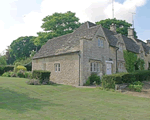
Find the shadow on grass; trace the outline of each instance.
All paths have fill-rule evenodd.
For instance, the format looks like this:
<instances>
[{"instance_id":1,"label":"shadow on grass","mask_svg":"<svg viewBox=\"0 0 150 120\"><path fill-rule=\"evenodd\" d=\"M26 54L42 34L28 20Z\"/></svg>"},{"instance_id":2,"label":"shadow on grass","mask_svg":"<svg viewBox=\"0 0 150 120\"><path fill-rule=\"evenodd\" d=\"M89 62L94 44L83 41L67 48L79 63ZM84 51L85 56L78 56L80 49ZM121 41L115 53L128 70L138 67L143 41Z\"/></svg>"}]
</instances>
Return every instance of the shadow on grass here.
<instances>
[{"instance_id":1,"label":"shadow on grass","mask_svg":"<svg viewBox=\"0 0 150 120\"><path fill-rule=\"evenodd\" d=\"M4 89L0 87L0 109L12 110L17 112L18 113L26 112L28 110L40 110L42 107L47 106L63 106L60 104L56 104L49 101L43 101L39 99L35 98L32 98L28 96L25 94L21 94L14 91L12 91L8 89Z\"/></svg>"}]
</instances>

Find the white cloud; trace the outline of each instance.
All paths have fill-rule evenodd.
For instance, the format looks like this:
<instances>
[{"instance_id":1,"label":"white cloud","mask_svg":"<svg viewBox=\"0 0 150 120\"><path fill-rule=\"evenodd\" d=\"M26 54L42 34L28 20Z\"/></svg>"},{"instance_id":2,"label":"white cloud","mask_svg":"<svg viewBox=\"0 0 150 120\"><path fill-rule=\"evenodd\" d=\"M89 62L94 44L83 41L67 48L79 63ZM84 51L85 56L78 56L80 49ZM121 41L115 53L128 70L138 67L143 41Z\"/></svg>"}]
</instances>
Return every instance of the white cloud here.
<instances>
[{"instance_id":1,"label":"white cloud","mask_svg":"<svg viewBox=\"0 0 150 120\"><path fill-rule=\"evenodd\" d=\"M2 45L1 43L0 46L0 52L2 52L2 50L6 49L6 46L9 46L11 42L21 36L28 36L32 35L36 36L36 33L43 30L41 28L43 18L48 15L51 15L56 12L61 12L63 13L69 11L75 12L77 17L80 19L80 22L90 21L94 22L99 21L103 19L110 18L112 18L112 6L111 1L113 0L78 0L74 1L70 0L53 0L55 1L49 0L43 0L41 4L41 10L40 12L36 12L32 11L28 14L23 16L22 18L24 22L24 24L16 24L8 29L4 29L4 24L6 24L2 21L0 21L0 32L2 33L1 38L1 40L4 40ZM131 20L132 16L130 12L136 12L136 8L142 6L146 4L146 0L126 0L122 3L115 2L114 4L115 8L115 17L118 19L122 19L126 20L131 23ZM11 0L12 3L13 0Z\"/></svg>"}]
</instances>

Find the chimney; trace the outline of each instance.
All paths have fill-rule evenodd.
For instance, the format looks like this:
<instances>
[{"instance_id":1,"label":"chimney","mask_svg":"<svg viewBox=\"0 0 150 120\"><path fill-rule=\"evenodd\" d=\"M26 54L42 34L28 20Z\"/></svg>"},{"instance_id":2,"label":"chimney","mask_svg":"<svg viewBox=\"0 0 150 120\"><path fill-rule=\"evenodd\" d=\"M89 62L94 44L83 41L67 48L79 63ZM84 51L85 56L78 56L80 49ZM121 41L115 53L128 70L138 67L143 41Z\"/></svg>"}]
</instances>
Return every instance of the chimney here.
<instances>
[{"instance_id":1,"label":"chimney","mask_svg":"<svg viewBox=\"0 0 150 120\"><path fill-rule=\"evenodd\" d=\"M110 26L110 30L115 33L116 33L116 24L112 23Z\"/></svg>"},{"instance_id":2,"label":"chimney","mask_svg":"<svg viewBox=\"0 0 150 120\"><path fill-rule=\"evenodd\" d=\"M145 40L147 41L147 45L150 46L150 40Z\"/></svg>"},{"instance_id":3,"label":"chimney","mask_svg":"<svg viewBox=\"0 0 150 120\"><path fill-rule=\"evenodd\" d=\"M134 28L128 28L128 38L134 39Z\"/></svg>"}]
</instances>

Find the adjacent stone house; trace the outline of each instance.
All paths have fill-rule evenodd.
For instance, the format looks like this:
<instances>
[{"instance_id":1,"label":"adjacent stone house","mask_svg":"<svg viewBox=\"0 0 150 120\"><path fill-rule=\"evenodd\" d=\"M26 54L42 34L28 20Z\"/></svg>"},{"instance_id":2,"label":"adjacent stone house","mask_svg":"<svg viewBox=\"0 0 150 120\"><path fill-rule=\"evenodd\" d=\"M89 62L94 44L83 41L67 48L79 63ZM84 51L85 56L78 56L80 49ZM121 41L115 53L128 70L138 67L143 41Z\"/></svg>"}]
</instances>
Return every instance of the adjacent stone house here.
<instances>
[{"instance_id":1,"label":"adjacent stone house","mask_svg":"<svg viewBox=\"0 0 150 120\"><path fill-rule=\"evenodd\" d=\"M32 63L32 70L47 70L51 71L51 75L50 80L56 83L62 84L77 85L83 85L87 79L93 72L98 74L100 77L104 74L109 74L116 73L116 71L121 72L126 72L125 66L125 62L123 54L123 50L127 50L135 53L141 58L145 60L145 66L146 70L149 66L150 60L150 41L147 42L147 44L140 40L134 38L133 29L131 28L128 29L128 37L125 36L116 32L116 27L113 23L110 27L110 30L104 28L100 25L96 25L90 22L86 22L77 29L72 33L51 39L38 51L33 58ZM116 63L117 60L117 65Z\"/></svg>"}]
</instances>

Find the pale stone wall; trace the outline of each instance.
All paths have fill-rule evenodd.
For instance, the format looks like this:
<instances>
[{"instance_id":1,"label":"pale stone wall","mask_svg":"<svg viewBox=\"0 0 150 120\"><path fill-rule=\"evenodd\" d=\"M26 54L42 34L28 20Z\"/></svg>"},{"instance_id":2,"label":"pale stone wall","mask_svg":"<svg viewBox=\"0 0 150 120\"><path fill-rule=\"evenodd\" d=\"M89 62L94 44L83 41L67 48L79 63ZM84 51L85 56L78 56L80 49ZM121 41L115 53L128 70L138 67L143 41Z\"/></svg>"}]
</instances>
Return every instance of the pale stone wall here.
<instances>
[{"instance_id":1,"label":"pale stone wall","mask_svg":"<svg viewBox=\"0 0 150 120\"><path fill-rule=\"evenodd\" d=\"M108 60L109 60L110 56L109 55L109 44L106 38L105 37L103 32L101 28L100 27L93 39L91 40L84 39L80 40L81 59L81 83L82 81L81 85L83 85L91 74L90 67L90 63L94 61L100 63L100 73L99 71L98 75L104 74L106 71L106 65L105 61ZM104 46L103 48L98 46L98 38L100 38L104 40Z\"/></svg>"},{"instance_id":2,"label":"pale stone wall","mask_svg":"<svg viewBox=\"0 0 150 120\"><path fill-rule=\"evenodd\" d=\"M78 53L71 53L73 54L62 55L51 57L39 59L36 59L32 61L32 70L43 70L43 66L44 62L46 64L46 68L45 69L51 72L50 81L52 81L56 83L62 84L75 85L79 85L79 58ZM60 63L60 71L56 72L55 73L55 69L54 64L56 63Z\"/></svg>"}]
</instances>

